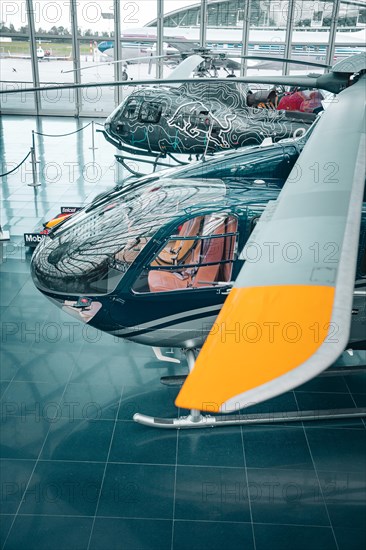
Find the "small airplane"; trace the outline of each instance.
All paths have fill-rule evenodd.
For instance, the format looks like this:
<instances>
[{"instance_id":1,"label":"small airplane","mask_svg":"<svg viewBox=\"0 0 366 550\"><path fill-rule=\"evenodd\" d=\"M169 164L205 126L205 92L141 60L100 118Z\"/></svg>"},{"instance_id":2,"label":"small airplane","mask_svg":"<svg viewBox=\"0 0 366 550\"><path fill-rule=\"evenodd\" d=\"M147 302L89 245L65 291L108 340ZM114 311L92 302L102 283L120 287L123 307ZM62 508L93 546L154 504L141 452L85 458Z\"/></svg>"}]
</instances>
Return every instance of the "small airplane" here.
<instances>
[{"instance_id":1,"label":"small airplane","mask_svg":"<svg viewBox=\"0 0 366 550\"><path fill-rule=\"evenodd\" d=\"M56 305L77 319L116 336L155 347L184 347L190 372L176 400L177 407L191 410L189 416L172 419L160 419L136 414L133 419L144 424L165 428L201 427L258 422L258 415L207 416L200 413L236 412L251 405L271 398L304 383L329 367L346 348L365 349L366 280L365 105L366 60L364 55L357 55L335 65L326 80L328 87L339 94L321 117L288 176L283 188L251 181L247 183L217 179L150 178L100 198L54 228L36 249L31 266L33 281L37 288ZM347 411L324 411L326 419L366 415L366 408ZM282 421L319 419L320 414L297 412L283 416Z\"/></svg>"},{"instance_id":2,"label":"small airplane","mask_svg":"<svg viewBox=\"0 0 366 550\"><path fill-rule=\"evenodd\" d=\"M302 135L315 119L317 114L306 112L279 111L274 108L258 108L262 97L271 95L269 89L258 96L257 92L251 93L247 85L232 78L228 83L211 81L210 85L196 78L180 84L173 83L175 79L185 79L199 66L205 63L206 59L201 55L195 54L186 58L166 79L166 86L143 88L133 92L116 108L106 120L103 133L109 142L125 153L151 156L155 158L178 154L199 155L261 143L266 137L270 137L275 141L289 137Z\"/></svg>"},{"instance_id":3,"label":"small airplane","mask_svg":"<svg viewBox=\"0 0 366 550\"><path fill-rule=\"evenodd\" d=\"M44 50L42 47L41 42L39 39L36 52L36 56L38 61L42 61L47 60L47 61L62 60L71 60L71 49L69 56L53 56L50 50ZM28 54L24 54L14 55L9 51L7 57L14 59L31 59L31 56Z\"/></svg>"},{"instance_id":4,"label":"small airplane","mask_svg":"<svg viewBox=\"0 0 366 550\"><path fill-rule=\"evenodd\" d=\"M149 43L143 43L126 41L122 41L121 46L122 60L132 64L138 62L140 58L144 59L148 56L156 56L156 46L152 45ZM107 61L114 61L114 41L103 41L98 44L97 48L103 58ZM168 43L163 43L163 52L167 59L170 56L178 53L178 49L172 46Z\"/></svg>"}]
</instances>

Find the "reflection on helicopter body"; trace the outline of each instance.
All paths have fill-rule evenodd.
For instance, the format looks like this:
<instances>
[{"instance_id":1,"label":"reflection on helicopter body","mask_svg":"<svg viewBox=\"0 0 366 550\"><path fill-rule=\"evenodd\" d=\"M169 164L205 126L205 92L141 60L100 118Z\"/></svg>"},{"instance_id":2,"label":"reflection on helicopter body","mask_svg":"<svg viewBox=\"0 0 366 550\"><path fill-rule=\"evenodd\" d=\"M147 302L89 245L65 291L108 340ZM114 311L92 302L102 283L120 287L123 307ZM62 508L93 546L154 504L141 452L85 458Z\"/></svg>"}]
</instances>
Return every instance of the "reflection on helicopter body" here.
<instances>
[{"instance_id":1,"label":"reflection on helicopter body","mask_svg":"<svg viewBox=\"0 0 366 550\"><path fill-rule=\"evenodd\" d=\"M186 179L182 180L162 177L136 184L124 190L110 192L67 220L37 247L32 262L32 273L35 284L45 295L79 319L105 332L140 343L163 347L200 347L207 336L243 263L238 252L242 252L268 200L276 200L281 189L279 181L234 181ZM364 338L361 319L365 308L361 296L356 298L355 307L361 314L353 317L351 342L358 342ZM363 213L360 242L366 242L366 207ZM360 250L357 277L362 280L362 250Z\"/></svg>"}]
</instances>

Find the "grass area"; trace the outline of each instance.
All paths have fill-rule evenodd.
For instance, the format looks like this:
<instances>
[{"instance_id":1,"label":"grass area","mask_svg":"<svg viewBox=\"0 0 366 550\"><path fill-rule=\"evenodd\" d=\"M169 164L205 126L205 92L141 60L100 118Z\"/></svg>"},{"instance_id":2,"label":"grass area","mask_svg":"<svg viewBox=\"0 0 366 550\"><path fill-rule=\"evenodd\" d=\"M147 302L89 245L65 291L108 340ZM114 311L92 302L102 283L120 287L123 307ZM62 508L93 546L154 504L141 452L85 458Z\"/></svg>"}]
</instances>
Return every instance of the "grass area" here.
<instances>
[{"instance_id":1,"label":"grass area","mask_svg":"<svg viewBox=\"0 0 366 550\"><path fill-rule=\"evenodd\" d=\"M14 41L12 42L0 42L0 54L6 54L9 52L13 55L23 55L27 56L30 55L30 45L28 41ZM44 51L49 50L51 53L51 55L58 56L69 56L72 51L71 43L49 42L44 42L42 41L40 45ZM80 43L80 54L85 55L90 53L90 45L85 43ZM38 42L37 45L38 48Z\"/></svg>"}]
</instances>

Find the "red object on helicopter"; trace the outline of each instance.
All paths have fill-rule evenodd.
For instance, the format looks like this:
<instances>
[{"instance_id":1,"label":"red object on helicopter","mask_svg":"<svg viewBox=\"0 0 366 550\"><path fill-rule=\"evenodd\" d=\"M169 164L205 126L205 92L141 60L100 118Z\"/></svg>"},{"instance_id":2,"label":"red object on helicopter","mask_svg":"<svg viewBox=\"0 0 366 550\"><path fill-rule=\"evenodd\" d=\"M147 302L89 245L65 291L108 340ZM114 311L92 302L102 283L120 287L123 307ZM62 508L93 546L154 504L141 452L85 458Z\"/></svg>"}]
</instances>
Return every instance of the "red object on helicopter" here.
<instances>
[{"instance_id":1,"label":"red object on helicopter","mask_svg":"<svg viewBox=\"0 0 366 550\"><path fill-rule=\"evenodd\" d=\"M313 113L317 109L322 108L322 103L323 97L320 91L316 90L300 90L296 89L295 91L290 93L283 96L279 102L277 109L279 110L298 111L302 112Z\"/></svg>"}]
</instances>

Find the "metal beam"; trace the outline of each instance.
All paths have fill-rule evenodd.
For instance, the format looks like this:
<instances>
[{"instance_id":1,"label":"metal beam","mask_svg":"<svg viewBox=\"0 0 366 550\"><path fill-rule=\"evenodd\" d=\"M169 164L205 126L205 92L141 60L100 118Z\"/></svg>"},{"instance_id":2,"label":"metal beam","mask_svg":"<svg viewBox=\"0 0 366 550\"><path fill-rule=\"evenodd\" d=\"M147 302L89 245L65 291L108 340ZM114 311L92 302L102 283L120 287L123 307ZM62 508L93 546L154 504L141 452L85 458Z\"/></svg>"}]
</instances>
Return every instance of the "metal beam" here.
<instances>
[{"instance_id":1,"label":"metal beam","mask_svg":"<svg viewBox=\"0 0 366 550\"><path fill-rule=\"evenodd\" d=\"M81 84L80 61L80 51L78 37L77 10L77 0L70 0L70 9L71 29L72 39L73 59L74 79L74 84ZM75 103L76 112L76 116L79 117L82 106L82 94L80 89L76 88Z\"/></svg>"},{"instance_id":2,"label":"metal beam","mask_svg":"<svg viewBox=\"0 0 366 550\"><path fill-rule=\"evenodd\" d=\"M326 64L333 65L333 61L335 50L335 45L337 26L339 14L340 6L340 0L333 0L333 8L329 33L329 40L326 59Z\"/></svg>"},{"instance_id":3,"label":"metal beam","mask_svg":"<svg viewBox=\"0 0 366 550\"><path fill-rule=\"evenodd\" d=\"M207 23L207 0L201 0L200 19L200 47L205 49L206 45Z\"/></svg>"},{"instance_id":4,"label":"metal beam","mask_svg":"<svg viewBox=\"0 0 366 550\"><path fill-rule=\"evenodd\" d=\"M162 56L164 53L163 43L164 39L164 0L157 0L157 41L156 50L157 56ZM156 79L163 79L163 73L164 61L162 57L158 57L156 61Z\"/></svg>"},{"instance_id":5,"label":"metal beam","mask_svg":"<svg viewBox=\"0 0 366 550\"><path fill-rule=\"evenodd\" d=\"M246 0L244 7L243 14L242 44L241 53L242 56L240 72L240 76L245 76L247 71L247 60L243 57L248 55L250 24L251 2L250 0Z\"/></svg>"},{"instance_id":6,"label":"metal beam","mask_svg":"<svg viewBox=\"0 0 366 550\"><path fill-rule=\"evenodd\" d=\"M285 52L284 57L287 58L291 57L292 47L292 40L294 25L295 1L296 0L289 0L289 4L288 8L287 17L286 33L285 42ZM289 72L289 64L285 62L283 69L283 74L288 76Z\"/></svg>"},{"instance_id":7,"label":"metal beam","mask_svg":"<svg viewBox=\"0 0 366 550\"><path fill-rule=\"evenodd\" d=\"M113 0L114 8L114 60L118 61L122 59L121 32L121 19L120 0ZM114 75L115 81L122 81L123 63L116 63L114 66ZM122 100L122 89L116 85L115 92L115 101L116 105L120 104Z\"/></svg>"},{"instance_id":8,"label":"metal beam","mask_svg":"<svg viewBox=\"0 0 366 550\"><path fill-rule=\"evenodd\" d=\"M363 47L363 45L358 42L337 42L337 46L346 47ZM30 35L22 33L6 33L6 37L21 39L21 38L28 39ZM197 39L189 39L175 38L174 42L187 44L192 43L197 43ZM249 41L249 44L268 44L268 40L262 39L261 40ZM44 40L50 40L50 34L37 34L38 38ZM296 40L292 42L292 44L308 46L308 43L300 40ZM157 38L152 38L144 37L144 42L149 43L155 43ZM90 40L97 41L101 40L101 37L93 35L86 37ZM242 44L242 37L239 39L230 39L230 43L237 44ZM126 37L122 39L125 42L136 42L136 38L130 37ZM312 46L326 46L328 43L320 42L312 42ZM286 42L276 41L275 45L284 45ZM70 38L67 34L64 38Z\"/></svg>"},{"instance_id":9,"label":"metal beam","mask_svg":"<svg viewBox=\"0 0 366 550\"><path fill-rule=\"evenodd\" d=\"M38 66L37 49L35 33L34 12L32 0L26 0L26 7L28 18L29 35L30 45L30 51L33 80L35 87L39 87L40 85L39 73ZM34 95L36 114L39 115L41 110L41 101L40 92L36 91Z\"/></svg>"}]
</instances>

